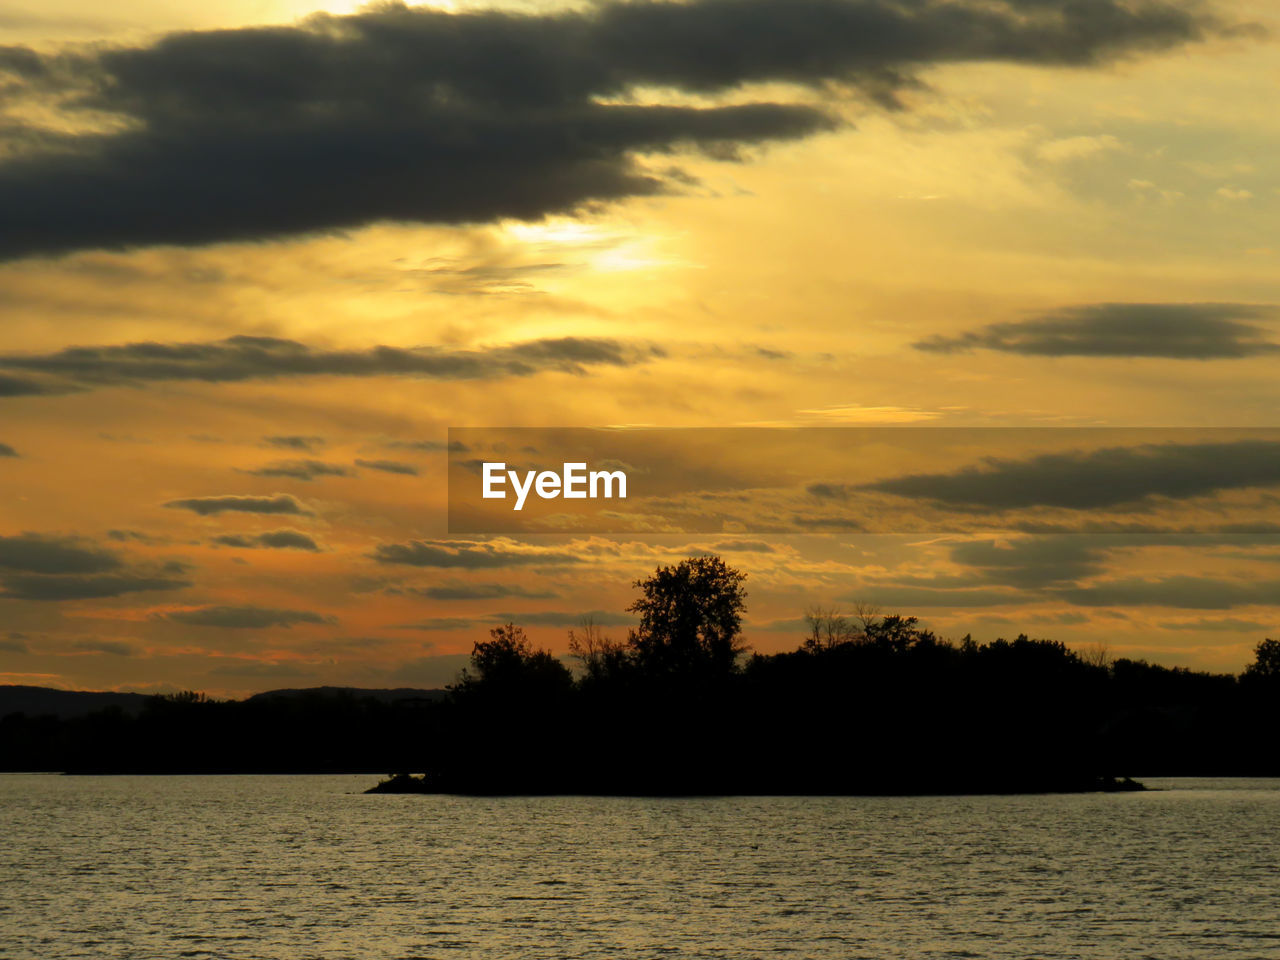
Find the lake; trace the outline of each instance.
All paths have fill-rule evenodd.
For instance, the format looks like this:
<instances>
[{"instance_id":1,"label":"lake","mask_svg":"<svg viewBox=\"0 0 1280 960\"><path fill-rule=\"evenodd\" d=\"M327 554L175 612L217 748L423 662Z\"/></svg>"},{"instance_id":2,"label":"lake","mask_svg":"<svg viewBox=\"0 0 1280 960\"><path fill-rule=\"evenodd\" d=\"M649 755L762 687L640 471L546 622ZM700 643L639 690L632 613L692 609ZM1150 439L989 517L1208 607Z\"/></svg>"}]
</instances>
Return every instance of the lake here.
<instances>
[{"instance_id":1,"label":"lake","mask_svg":"<svg viewBox=\"0 0 1280 960\"><path fill-rule=\"evenodd\" d=\"M76 777L0 774L0 808L6 836L0 852L0 957L13 958L290 958L798 958L1274 958L1280 955L1280 884L1274 837L1280 820L1280 780L1147 780L1149 793L993 797L481 798L360 794L377 776Z\"/></svg>"}]
</instances>

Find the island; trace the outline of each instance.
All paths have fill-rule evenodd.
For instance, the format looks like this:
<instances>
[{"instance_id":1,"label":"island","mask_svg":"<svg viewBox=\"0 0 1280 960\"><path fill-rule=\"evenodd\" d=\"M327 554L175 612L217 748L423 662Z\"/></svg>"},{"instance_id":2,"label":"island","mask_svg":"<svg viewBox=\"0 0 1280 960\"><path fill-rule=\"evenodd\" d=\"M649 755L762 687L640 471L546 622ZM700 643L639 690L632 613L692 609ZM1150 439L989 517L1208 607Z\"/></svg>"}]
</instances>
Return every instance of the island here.
<instances>
[{"instance_id":1,"label":"island","mask_svg":"<svg viewBox=\"0 0 1280 960\"><path fill-rule=\"evenodd\" d=\"M568 658L534 645L519 624L500 624L474 643L467 666L446 690L285 689L239 701L220 701L195 693L113 700L90 694L83 714L64 696L16 690L18 710L0 718L0 769L78 773L393 773L367 791L382 794L713 796L717 795L923 795L1138 791L1144 778L1164 776L1276 776L1280 762L1280 644L1267 638L1241 676L1196 672L1070 648L1049 638L947 639L922 626L916 618L859 607L851 616L813 607L797 647L777 652L751 651L743 634L747 575L710 554L662 567L635 584L634 626L617 639L589 620L568 633ZM42 702L63 715L40 715Z\"/></svg>"}]
</instances>

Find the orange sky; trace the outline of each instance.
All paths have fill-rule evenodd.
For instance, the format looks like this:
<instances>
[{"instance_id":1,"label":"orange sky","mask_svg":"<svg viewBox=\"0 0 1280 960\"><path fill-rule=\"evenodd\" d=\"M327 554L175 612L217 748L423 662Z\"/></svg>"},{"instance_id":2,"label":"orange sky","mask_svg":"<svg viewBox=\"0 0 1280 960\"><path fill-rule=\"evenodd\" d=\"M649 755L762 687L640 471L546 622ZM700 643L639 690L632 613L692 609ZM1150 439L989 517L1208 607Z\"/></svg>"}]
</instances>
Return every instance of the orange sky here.
<instances>
[{"instance_id":1,"label":"orange sky","mask_svg":"<svg viewBox=\"0 0 1280 960\"><path fill-rule=\"evenodd\" d=\"M596 15L542 3L404 8L269 2L91 4L68 0L0 12L0 301L0 682L235 695L287 685L441 686L492 622L512 617L557 653L583 613L623 634L634 579L698 550L714 550L748 573L748 642L763 652L796 646L805 609L865 601L920 618L945 636L1036 635L1170 664L1236 672L1278 624L1280 548L1264 534L1176 539L1006 531L965 536L756 533L451 537L446 526L446 430L466 426L1275 426L1280 266L1276 30L1273 4L1097 1L1079 21L1051 0L884 4L868 0L731 0L601 7ZM388 562L385 546L415 541L440 548L433 565ZM929 460L910 472L940 473L966 465Z\"/></svg>"}]
</instances>

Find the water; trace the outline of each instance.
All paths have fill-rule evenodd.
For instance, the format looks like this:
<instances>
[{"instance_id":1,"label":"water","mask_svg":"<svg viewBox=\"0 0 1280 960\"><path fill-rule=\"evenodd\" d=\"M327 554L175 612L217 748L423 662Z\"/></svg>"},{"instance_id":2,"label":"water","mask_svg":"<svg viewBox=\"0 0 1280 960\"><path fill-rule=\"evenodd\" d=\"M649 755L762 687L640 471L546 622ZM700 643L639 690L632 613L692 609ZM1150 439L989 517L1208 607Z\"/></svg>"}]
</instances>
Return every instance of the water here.
<instances>
[{"instance_id":1,"label":"water","mask_svg":"<svg viewBox=\"0 0 1280 960\"><path fill-rule=\"evenodd\" d=\"M72 777L0 775L0 958L77 958L398 958L918 958L1280 958L1280 891L1273 840L1280 813L1280 781L1150 781L1166 790L1144 794L942 798L472 798L358 795L370 777Z\"/></svg>"}]
</instances>

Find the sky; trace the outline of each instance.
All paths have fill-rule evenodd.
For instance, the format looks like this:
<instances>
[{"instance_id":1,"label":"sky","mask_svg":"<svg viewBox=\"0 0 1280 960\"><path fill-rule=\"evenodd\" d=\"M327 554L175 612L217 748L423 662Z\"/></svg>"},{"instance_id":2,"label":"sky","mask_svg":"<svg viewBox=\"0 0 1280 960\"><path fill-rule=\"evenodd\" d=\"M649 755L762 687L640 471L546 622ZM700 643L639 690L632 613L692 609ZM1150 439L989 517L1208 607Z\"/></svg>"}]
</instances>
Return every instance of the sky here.
<instances>
[{"instance_id":1,"label":"sky","mask_svg":"<svg viewBox=\"0 0 1280 960\"><path fill-rule=\"evenodd\" d=\"M282 686L443 686L491 625L512 620L558 654L583 615L623 637L637 579L691 554L714 551L748 574L747 643L763 653L797 646L807 609L865 606L914 616L947 638L1029 635L1170 665L1238 672L1280 624L1280 538L1258 517L1277 502L1277 445L1218 430L1275 427L1280 309L1280 126L1271 95L1280 80L1280 10L1264 0L805 0L314 6L304 1L94 3L0 3L0 683L237 696ZM963 502L982 522L935 531L743 526L464 535L448 530L449 428L840 427L896 428L1134 428L1052 459L923 445L875 488L904 514L951 499L975 469L997 474L1003 491L1127 483L1120 506L1062 495L1051 524L1009 514L1027 502ZM827 510L859 484L797 457L796 505ZM1208 459L1225 472L1207 486L1172 482ZM1183 446L1160 448L1143 429L1192 428ZM725 456L750 465L749 445Z\"/></svg>"}]
</instances>

